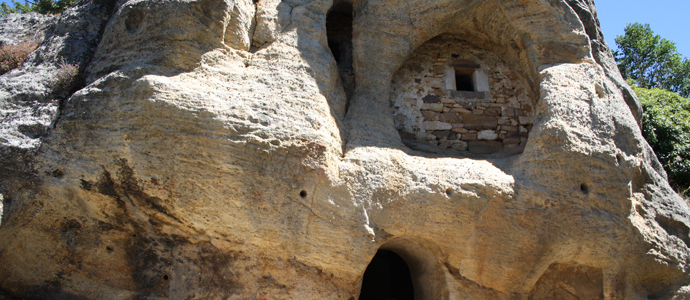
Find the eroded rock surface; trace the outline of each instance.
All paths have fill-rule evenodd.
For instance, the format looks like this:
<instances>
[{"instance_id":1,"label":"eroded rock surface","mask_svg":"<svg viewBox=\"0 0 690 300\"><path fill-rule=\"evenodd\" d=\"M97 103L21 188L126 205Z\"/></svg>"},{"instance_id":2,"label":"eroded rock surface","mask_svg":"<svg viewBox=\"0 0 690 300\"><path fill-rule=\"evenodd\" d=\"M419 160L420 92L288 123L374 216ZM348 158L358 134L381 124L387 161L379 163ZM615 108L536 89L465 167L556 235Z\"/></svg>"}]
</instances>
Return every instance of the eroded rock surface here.
<instances>
[{"instance_id":1,"label":"eroded rock surface","mask_svg":"<svg viewBox=\"0 0 690 300\"><path fill-rule=\"evenodd\" d=\"M49 71L33 73L32 68L50 70L73 43L44 43L22 68L0 77L2 110L3 165L0 180L3 204L0 233L0 290L11 296L42 299L358 299L365 270L379 249L391 250L407 263L416 299L684 299L688 296L690 210L669 186L652 150L642 138L638 124L639 104L618 73L597 24L592 1L335 0L258 0L132 0L128 1L83 3L57 18L104 25L101 35L75 29L63 36L79 34L98 45L84 72L84 86L46 113ZM516 141L520 151L489 154L420 143L411 150L399 135L391 93L395 76L421 46L437 37L452 37L481 55L456 58L476 61L482 71L512 74L530 102L492 102L476 115L510 114L509 110L530 107L528 139ZM507 130L496 127L480 134L486 142L505 143ZM50 128L32 137L20 131L19 122L37 123ZM349 26L327 28L327 20L341 20L352 9L351 42L347 42ZM26 86L20 75L40 83Z\"/></svg>"}]
</instances>

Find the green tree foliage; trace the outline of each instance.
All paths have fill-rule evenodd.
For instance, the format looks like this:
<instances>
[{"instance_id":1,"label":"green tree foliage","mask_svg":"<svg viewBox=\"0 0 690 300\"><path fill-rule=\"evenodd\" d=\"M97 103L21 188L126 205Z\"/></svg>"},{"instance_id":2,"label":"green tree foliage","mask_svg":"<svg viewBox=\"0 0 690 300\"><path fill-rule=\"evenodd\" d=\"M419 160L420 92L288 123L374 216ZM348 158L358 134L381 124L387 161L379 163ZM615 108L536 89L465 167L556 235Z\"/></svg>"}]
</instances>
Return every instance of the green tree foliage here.
<instances>
[{"instance_id":1,"label":"green tree foliage","mask_svg":"<svg viewBox=\"0 0 690 300\"><path fill-rule=\"evenodd\" d=\"M57 14L61 13L68 8L72 7L76 4L77 0L25 0L23 4L14 0L12 0L14 7L14 9L5 3L0 3L0 15L4 15L10 13L20 13L35 12L43 14Z\"/></svg>"},{"instance_id":2,"label":"green tree foliage","mask_svg":"<svg viewBox=\"0 0 690 300\"><path fill-rule=\"evenodd\" d=\"M690 100L672 92L656 88L648 89L633 85L633 89L640 99L644 107L643 130L643 135L654 150L668 174L670 183L683 194L690 197Z\"/></svg>"},{"instance_id":3,"label":"green tree foliage","mask_svg":"<svg viewBox=\"0 0 690 300\"><path fill-rule=\"evenodd\" d=\"M31 4L27 2L23 3L23 4L14 0L12 0L12 3L14 7L10 7L7 3L0 3L0 16L3 16L9 13L23 13L32 12Z\"/></svg>"},{"instance_id":4,"label":"green tree foliage","mask_svg":"<svg viewBox=\"0 0 690 300\"><path fill-rule=\"evenodd\" d=\"M36 12L43 14L57 14L61 13L68 8L72 7L76 4L77 0L36 0L32 5Z\"/></svg>"},{"instance_id":5,"label":"green tree foliage","mask_svg":"<svg viewBox=\"0 0 690 300\"><path fill-rule=\"evenodd\" d=\"M626 25L624 36L617 36L615 40L619 50L614 52L619 69L624 77L637 83L640 87L649 88L659 88L675 92L685 97L690 96L690 62L677 51L675 43L654 34L648 24L642 25L638 23Z\"/></svg>"}]
</instances>

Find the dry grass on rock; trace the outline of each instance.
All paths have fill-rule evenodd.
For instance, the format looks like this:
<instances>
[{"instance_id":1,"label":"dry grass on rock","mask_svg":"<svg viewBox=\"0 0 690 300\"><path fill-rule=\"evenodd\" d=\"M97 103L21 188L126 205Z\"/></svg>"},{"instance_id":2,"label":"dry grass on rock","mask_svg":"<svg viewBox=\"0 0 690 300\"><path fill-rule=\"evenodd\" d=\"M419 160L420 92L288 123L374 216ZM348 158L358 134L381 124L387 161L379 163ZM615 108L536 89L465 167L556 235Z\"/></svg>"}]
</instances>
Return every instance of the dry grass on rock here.
<instances>
[{"instance_id":1,"label":"dry grass on rock","mask_svg":"<svg viewBox=\"0 0 690 300\"><path fill-rule=\"evenodd\" d=\"M30 53L37 48L38 44L32 41L28 41L13 45L3 45L0 49L0 75L4 74L20 66L24 62L28 55Z\"/></svg>"}]
</instances>

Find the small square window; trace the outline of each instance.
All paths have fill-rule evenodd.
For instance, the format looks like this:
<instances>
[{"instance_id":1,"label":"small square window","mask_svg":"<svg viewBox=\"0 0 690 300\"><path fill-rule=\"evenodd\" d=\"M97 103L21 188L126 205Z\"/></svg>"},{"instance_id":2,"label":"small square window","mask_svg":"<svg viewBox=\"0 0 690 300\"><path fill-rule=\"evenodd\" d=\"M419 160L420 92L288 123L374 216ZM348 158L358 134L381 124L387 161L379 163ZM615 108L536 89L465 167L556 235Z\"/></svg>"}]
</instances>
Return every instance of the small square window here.
<instances>
[{"instance_id":1,"label":"small square window","mask_svg":"<svg viewBox=\"0 0 690 300\"><path fill-rule=\"evenodd\" d=\"M446 83L447 82L448 89L453 89L459 91L465 91L474 92L480 90L477 84L476 72L480 69L480 65L471 60L465 59L457 59L450 62L448 66Z\"/></svg>"},{"instance_id":2,"label":"small square window","mask_svg":"<svg viewBox=\"0 0 690 300\"><path fill-rule=\"evenodd\" d=\"M472 68L455 68L455 78L456 90L461 91L475 91L475 86L473 78L473 75L476 69Z\"/></svg>"}]
</instances>

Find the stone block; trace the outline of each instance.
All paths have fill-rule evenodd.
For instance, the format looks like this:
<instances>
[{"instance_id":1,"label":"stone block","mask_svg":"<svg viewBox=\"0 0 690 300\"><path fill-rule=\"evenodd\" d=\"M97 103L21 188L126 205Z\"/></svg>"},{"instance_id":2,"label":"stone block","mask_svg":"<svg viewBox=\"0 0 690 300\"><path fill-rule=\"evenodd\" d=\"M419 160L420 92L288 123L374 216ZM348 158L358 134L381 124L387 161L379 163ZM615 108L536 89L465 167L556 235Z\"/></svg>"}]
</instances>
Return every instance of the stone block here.
<instances>
[{"instance_id":1,"label":"stone block","mask_svg":"<svg viewBox=\"0 0 690 300\"><path fill-rule=\"evenodd\" d=\"M456 99L484 99L488 98L486 92L482 92L462 91L451 91L451 96Z\"/></svg>"},{"instance_id":2,"label":"stone block","mask_svg":"<svg viewBox=\"0 0 690 300\"><path fill-rule=\"evenodd\" d=\"M490 91L489 80L487 75L484 71L480 70L476 70L472 75L472 78L475 85L475 90L478 91L488 92Z\"/></svg>"},{"instance_id":3,"label":"stone block","mask_svg":"<svg viewBox=\"0 0 690 300\"><path fill-rule=\"evenodd\" d=\"M466 141L473 141L477 140L477 133L466 133L461 135L461 140Z\"/></svg>"},{"instance_id":4,"label":"stone block","mask_svg":"<svg viewBox=\"0 0 690 300\"><path fill-rule=\"evenodd\" d=\"M444 107L442 103L423 103L421 109L424 110L429 110L433 111L442 112Z\"/></svg>"},{"instance_id":5,"label":"stone block","mask_svg":"<svg viewBox=\"0 0 690 300\"><path fill-rule=\"evenodd\" d=\"M503 142L504 145L516 144L520 144L521 141L519 137L509 137L504 139Z\"/></svg>"},{"instance_id":6,"label":"stone block","mask_svg":"<svg viewBox=\"0 0 690 300\"><path fill-rule=\"evenodd\" d=\"M462 120L460 116L456 113L452 112L444 112L446 113L439 114L439 116L438 120L443 122L452 123L458 123L462 122Z\"/></svg>"},{"instance_id":7,"label":"stone block","mask_svg":"<svg viewBox=\"0 0 690 300\"><path fill-rule=\"evenodd\" d=\"M533 117L523 116L519 116L519 123L522 125L532 125L534 123L534 119Z\"/></svg>"},{"instance_id":8,"label":"stone block","mask_svg":"<svg viewBox=\"0 0 690 300\"><path fill-rule=\"evenodd\" d=\"M458 133L462 134L470 132L467 129L463 128L452 128L452 131Z\"/></svg>"},{"instance_id":9,"label":"stone block","mask_svg":"<svg viewBox=\"0 0 690 300\"><path fill-rule=\"evenodd\" d=\"M455 133L449 130L439 130L441 131L436 131L434 134L439 140L444 138L447 139L455 139L456 137Z\"/></svg>"},{"instance_id":10,"label":"stone block","mask_svg":"<svg viewBox=\"0 0 690 300\"><path fill-rule=\"evenodd\" d=\"M441 148L445 149L450 147L450 143L447 141L442 141L438 143L438 147Z\"/></svg>"},{"instance_id":11,"label":"stone block","mask_svg":"<svg viewBox=\"0 0 690 300\"><path fill-rule=\"evenodd\" d=\"M498 125L498 120L496 117L480 115L464 115L463 118L464 127L467 129L483 130L486 129L495 129Z\"/></svg>"},{"instance_id":12,"label":"stone block","mask_svg":"<svg viewBox=\"0 0 690 300\"><path fill-rule=\"evenodd\" d=\"M423 124L425 130L448 130L452 129L452 126L448 123L441 122L437 121L424 121Z\"/></svg>"},{"instance_id":13,"label":"stone block","mask_svg":"<svg viewBox=\"0 0 690 300\"><path fill-rule=\"evenodd\" d=\"M456 108L451 109L451 112L454 112L464 114L469 114L473 113L471 111L464 108L458 107L454 107Z\"/></svg>"},{"instance_id":14,"label":"stone block","mask_svg":"<svg viewBox=\"0 0 690 300\"><path fill-rule=\"evenodd\" d=\"M439 112L430 111L426 111L424 110L422 111L421 112L422 116L425 121L438 121Z\"/></svg>"},{"instance_id":15,"label":"stone block","mask_svg":"<svg viewBox=\"0 0 690 300\"><path fill-rule=\"evenodd\" d=\"M498 119L497 123L500 125L510 124L510 119L506 117L502 117Z\"/></svg>"},{"instance_id":16,"label":"stone block","mask_svg":"<svg viewBox=\"0 0 690 300\"><path fill-rule=\"evenodd\" d=\"M467 142L466 142L455 140L456 141L452 141L451 148L455 150L458 150L462 151L467 150L468 146Z\"/></svg>"},{"instance_id":17,"label":"stone block","mask_svg":"<svg viewBox=\"0 0 690 300\"><path fill-rule=\"evenodd\" d=\"M470 141L468 144L468 148L469 152L480 154L484 154L499 153L504 151L504 146L502 142L496 141Z\"/></svg>"},{"instance_id":18,"label":"stone block","mask_svg":"<svg viewBox=\"0 0 690 300\"><path fill-rule=\"evenodd\" d=\"M493 130L482 130L477 133L477 138L480 140L496 140L498 137L497 133Z\"/></svg>"},{"instance_id":19,"label":"stone block","mask_svg":"<svg viewBox=\"0 0 690 300\"><path fill-rule=\"evenodd\" d=\"M437 78L432 78L434 79L428 80L428 85L433 88L438 89L440 89L443 85L443 83L441 79Z\"/></svg>"},{"instance_id":20,"label":"stone block","mask_svg":"<svg viewBox=\"0 0 690 300\"><path fill-rule=\"evenodd\" d=\"M442 90L438 88L434 88L433 90L432 88L432 93L437 96L440 97L444 96L444 94Z\"/></svg>"},{"instance_id":21,"label":"stone block","mask_svg":"<svg viewBox=\"0 0 690 300\"><path fill-rule=\"evenodd\" d=\"M500 130L515 132L519 131L517 126L507 125L501 125Z\"/></svg>"},{"instance_id":22,"label":"stone block","mask_svg":"<svg viewBox=\"0 0 690 300\"><path fill-rule=\"evenodd\" d=\"M484 114L484 110L479 108L472 110L472 114L475 115L482 115Z\"/></svg>"},{"instance_id":23,"label":"stone block","mask_svg":"<svg viewBox=\"0 0 690 300\"><path fill-rule=\"evenodd\" d=\"M438 96L434 95L428 95L424 97L421 99L425 102L423 103L437 103L441 102L441 100Z\"/></svg>"},{"instance_id":24,"label":"stone block","mask_svg":"<svg viewBox=\"0 0 690 300\"><path fill-rule=\"evenodd\" d=\"M519 138L521 137L521 134L517 132L507 132L506 134L506 138L516 137Z\"/></svg>"},{"instance_id":25,"label":"stone block","mask_svg":"<svg viewBox=\"0 0 690 300\"><path fill-rule=\"evenodd\" d=\"M472 110L476 108L477 107L477 103L468 101L462 101L462 107L468 110Z\"/></svg>"},{"instance_id":26,"label":"stone block","mask_svg":"<svg viewBox=\"0 0 690 300\"><path fill-rule=\"evenodd\" d=\"M422 135L421 140L436 140L436 136L431 133L427 132L423 134Z\"/></svg>"},{"instance_id":27,"label":"stone block","mask_svg":"<svg viewBox=\"0 0 690 300\"><path fill-rule=\"evenodd\" d=\"M484 114L490 116L497 116L501 114L501 110L497 108L495 108L491 107L493 108L488 108L484 110Z\"/></svg>"},{"instance_id":28,"label":"stone block","mask_svg":"<svg viewBox=\"0 0 690 300\"><path fill-rule=\"evenodd\" d=\"M441 102L445 104L445 103L454 104L456 103L456 101L452 99L446 97L442 97L441 100Z\"/></svg>"}]
</instances>

